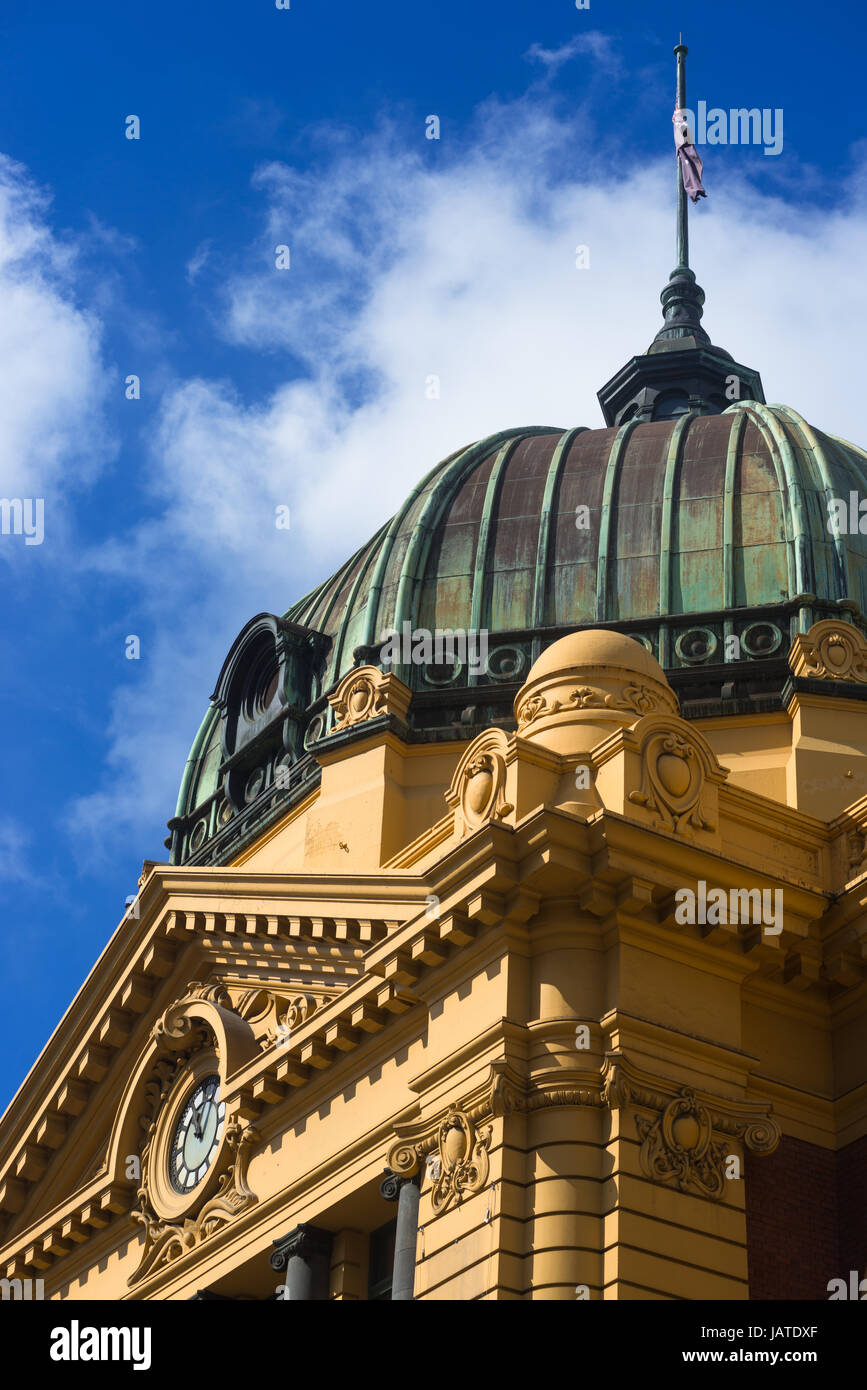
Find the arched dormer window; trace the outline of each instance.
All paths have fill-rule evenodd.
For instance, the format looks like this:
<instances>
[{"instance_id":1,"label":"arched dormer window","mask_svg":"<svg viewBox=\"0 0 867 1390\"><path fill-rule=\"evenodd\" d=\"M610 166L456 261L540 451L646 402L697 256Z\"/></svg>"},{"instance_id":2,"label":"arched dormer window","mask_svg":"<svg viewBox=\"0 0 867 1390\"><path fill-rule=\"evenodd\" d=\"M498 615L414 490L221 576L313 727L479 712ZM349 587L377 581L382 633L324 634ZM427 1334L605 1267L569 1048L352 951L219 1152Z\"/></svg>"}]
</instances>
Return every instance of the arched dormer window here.
<instances>
[{"instance_id":1,"label":"arched dormer window","mask_svg":"<svg viewBox=\"0 0 867 1390\"><path fill-rule=\"evenodd\" d=\"M260 614L246 625L233 644L220 673L212 699L220 711L222 768L227 796L236 808L266 786L267 778L262 771L264 757L281 747L293 762L298 755L300 725L311 698L313 680L320 670L331 638L272 614Z\"/></svg>"}]
</instances>

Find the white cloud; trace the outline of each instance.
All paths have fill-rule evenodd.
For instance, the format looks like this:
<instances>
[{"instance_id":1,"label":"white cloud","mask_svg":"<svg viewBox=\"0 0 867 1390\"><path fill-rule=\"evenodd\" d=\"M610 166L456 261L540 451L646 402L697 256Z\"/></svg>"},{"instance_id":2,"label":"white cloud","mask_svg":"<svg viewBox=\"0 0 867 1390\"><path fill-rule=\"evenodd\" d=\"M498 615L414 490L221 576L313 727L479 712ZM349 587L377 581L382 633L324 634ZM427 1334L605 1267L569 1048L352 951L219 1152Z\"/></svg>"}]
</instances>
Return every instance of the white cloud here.
<instances>
[{"instance_id":1,"label":"white cloud","mask_svg":"<svg viewBox=\"0 0 867 1390\"><path fill-rule=\"evenodd\" d=\"M469 146L431 161L422 137L412 150L388 128L357 140L338 135L314 174L271 164L253 179L265 202L262 237L228 280L221 309L226 339L253 352L288 355L285 384L245 401L223 380L178 381L166 394L153 454L153 487L161 518L141 526L119 547L103 549L96 562L137 578L152 631L142 676L117 699L106 784L74 807L74 820L96 839L115 830L142 832L159 806L169 815L186 753L226 648L245 618L264 608L281 612L372 534L436 460L491 431L515 425L601 426L596 390L631 356L646 349L662 321L657 297L674 262L673 153L641 167L597 137L584 112L560 120L545 101L525 98L509 107L488 103ZM708 296L705 324L714 342L763 373L768 400L791 403L816 425L846 436L863 436L860 339L867 306L867 284L852 276L839 294L840 265L861 265L867 256L867 214L856 175L851 200L830 213L795 207L749 184L719 154L706 160L707 202L692 215L692 262ZM291 506L292 531L275 530L274 506ZM292 269L274 269L274 246L291 245ZM574 266L578 244L590 247L590 270ZM426 380L440 377L440 400L426 399Z\"/></svg>"},{"instance_id":2,"label":"white cloud","mask_svg":"<svg viewBox=\"0 0 867 1390\"><path fill-rule=\"evenodd\" d=\"M59 497L62 491L91 482L110 453L101 413L108 381L100 359L100 325L96 317L76 304L74 297L77 269L77 246L52 234L47 221L49 200L30 179L22 166L0 155L0 361L0 489L4 496L44 497L47 539L66 526ZM7 545L0 552L9 555L15 552Z\"/></svg>"},{"instance_id":3,"label":"white cloud","mask_svg":"<svg viewBox=\"0 0 867 1390\"><path fill-rule=\"evenodd\" d=\"M577 34L566 43L554 49L548 49L538 43L534 43L527 52L526 59L540 63L551 76L576 56L590 54L602 68L618 71L621 63L613 38L598 31Z\"/></svg>"}]
</instances>

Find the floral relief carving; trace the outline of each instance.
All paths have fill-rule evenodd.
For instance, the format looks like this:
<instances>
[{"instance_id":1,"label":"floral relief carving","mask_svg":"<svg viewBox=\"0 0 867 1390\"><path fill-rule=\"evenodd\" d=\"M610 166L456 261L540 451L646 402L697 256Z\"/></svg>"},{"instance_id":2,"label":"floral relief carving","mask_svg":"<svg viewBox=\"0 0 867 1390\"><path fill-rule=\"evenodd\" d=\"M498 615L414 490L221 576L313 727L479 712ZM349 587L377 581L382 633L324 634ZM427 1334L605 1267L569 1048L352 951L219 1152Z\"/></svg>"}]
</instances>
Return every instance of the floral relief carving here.
<instances>
[{"instance_id":1,"label":"floral relief carving","mask_svg":"<svg viewBox=\"0 0 867 1390\"><path fill-rule=\"evenodd\" d=\"M276 1025L260 1043L265 1050L276 1045L287 1046L293 1032L302 1026L318 1007L321 1001L312 996L299 994L288 1000L285 1010L278 1013Z\"/></svg>"},{"instance_id":2,"label":"floral relief carving","mask_svg":"<svg viewBox=\"0 0 867 1390\"><path fill-rule=\"evenodd\" d=\"M671 1081L645 1072L627 1060L621 1052L607 1053L603 1071L602 1099L614 1111L636 1106L655 1113L651 1119L636 1113L635 1122L641 1145L639 1159L643 1172L654 1181L676 1184L679 1190L719 1200L724 1196L732 1139L753 1153L764 1156L776 1150L782 1135L769 1107L755 1101L725 1099L699 1093L687 1085L676 1090Z\"/></svg>"},{"instance_id":3,"label":"floral relief carving","mask_svg":"<svg viewBox=\"0 0 867 1390\"><path fill-rule=\"evenodd\" d=\"M460 1203L465 1197L477 1194L487 1183L490 1166L488 1152L492 1136L491 1127L477 1131L472 1119L459 1109L451 1108L440 1125L437 1134L437 1151L438 1163L434 1165L435 1176L431 1194L431 1201L434 1212L438 1214L444 1211L453 1203Z\"/></svg>"},{"instance_id":4,"label":"floral relief carving","mask_svg":"<svg viewBox=\"0 0 867 1390\"><path fill-rule=\"evenodd\" d=\"M290 1033L301 1026L323 1001L310 994L284 995L273 990L260 987L248 990L239 998L236 1007L238 1014L254 1028L260 1049L268 1050L278 1042L285 1043Z\"/></svg>"},{"instance_id":5,"label":"floral relief carving","mask_svg":"<svg viewBox=\"0 0 867 1390\"><path fill-rule=\"evenodd\" d=\"M438 1215L483 1190L491 1176L489 1152L493 1134L492 1125L481 1123L494 1115L494 1092L489 1085L478 1097L475 1104L463 1102L459 1105L452 1105L434 1126L423 1123L413 1126L414 1132L394 1141L389 1149L387 1159L388 1170L396 1177L411 1177L423 1170L431 1179L431 1203L434 1214Z\"/></svg>"},{"instance_id":6,"label":"floral relief carving","mask_svg":"<svg viewBox=\"0 0 867 1390\"><path fill-rule=\"evenodd\" d=\"M638 682L634 682L624 686L622 693L622 702L614 707L619 708L630 708L640 715L651 713L658 709L663 703L659 696L647 686Z\"/></svg>"},{"instance_id":7,"label":"floral relief carving","mask_svg":"<svg viewBox=\"0 0 867 1390\"><path fill-rule=\"evenodd\" d=\"M174 1054L171 1058L160 1058L153 1065L150 1078L145 1085L143 1093L144 1111L139 1117L139 1125L147 1137L152 1132L157 1112L172 1090L179 1074L189 1059L192 1050Z\"/></svg>"},{"instance_id":8,"label":"floral relief carving","mask_svg":"<svg viewBox=\"0 0 867 1390\"><path fill-rule=\"evenodd\" d=\"M290 1000L287 1008L280 1020L282 1026L294 1029L301 1026L317 1007L318 1001L310 995L297 995Z\"/></svg>"},{"instance_id":9,"label":"floral relief carving","mask_svg":"<svg viewBox=\"0 0 867 1390\"><path fill-rule=\"evenodd\" d=\"M193 999L209 1001L225 1009L231 1010L233 1008L232 1001L228 990L222 982L203 983L193 980L187 987L183 997L177 1002L182 1003Z\"/></svg>"},{"instance_id":10,"label":"floral relief carving","mask_svg":"<svg viewBox=\"0 0 867 1390\"><path fill-rule=\"evenodd\" d=\"M384 691L377 688L372 678L367 675L359 675L349 681L348 685L332 703L335 711L335 729L338 730L366 721L387 710L387 699Z\"/></svg>"},{"instance_id":11,"label":"floral relief carving","mask_svg":"<svg viewBox=\"0 0 867 1390\"><path fill-rule=\"evenodd\" d=\"M676 712L676 699L637 681L631 681L622 687L618 693L589 686L581 686L574 688L566 699L555 698L549 699L537 692L529 695L517 705L516 715L519 732L541 717L553 715L560 712L596 708L631 711L638 715L643 715L666 709Z\"/></svg>"},{"instance_id":12,"label":"floral relief carving","mask_svg":"<svg viewBox=\"0 0 867 1390\"><path fill-rule=\"evenodd\" d=\"M392 673L384 673L376 667L367 665L349 672L341 681L333 694L327 697L334 712L334 732L346 729L384 714L392 714L405 719L411 697L411 691Z\"/></svg>"},{"instance_id":13,"label":"floral relief carving","mask_svg":"<svg viewBox=\"0 0 867 1390\"><path fill-rule=\"evenodd\" d=\"M170 1006L154 1024L152 1030L152 1035L157 1044L175 1051L182 1043L190 1050L203 1046L207 1042L208 1033L201 1020L188 1013L183 1012L183 1006L189 999Z\"/></svg>"}]
</instances>

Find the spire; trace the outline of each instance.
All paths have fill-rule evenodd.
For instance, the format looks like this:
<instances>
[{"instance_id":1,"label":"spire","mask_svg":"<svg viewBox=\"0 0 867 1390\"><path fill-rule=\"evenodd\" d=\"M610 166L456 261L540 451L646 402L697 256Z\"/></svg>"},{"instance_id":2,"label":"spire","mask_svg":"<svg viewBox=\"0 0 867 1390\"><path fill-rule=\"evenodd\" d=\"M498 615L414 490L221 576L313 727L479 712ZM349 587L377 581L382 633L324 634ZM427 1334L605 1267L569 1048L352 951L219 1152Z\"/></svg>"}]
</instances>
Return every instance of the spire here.
<instances>
[{"instance_id":1,"label":"spire","mask_svg":"<svg viewBox=\"0 0 867 1390\"><path fill-rule=\"evenodd\" d=\"M676 154L677 202L677 269L689 269L688 220L687 199L679 159ZM676 110L686 111L686 85L685 60L689 49L682 43L682 34L681 40L674 50L677 71L676 94Z\"/></svg>"},{"instance_id":2,"label":"spire","mask_svg":"<svg viewBox=\"0 0 867 1390\"><path fill-rule=\"evenodd\" d=\"M728 352L714 345L701 324L705 294L689 265L688 188L694 199L701 195L701 163L683 124L675 132L675 163L677 183L676 265L660 295L664 323L644 355L634 357L597 392L607 426L619 425L633 419L646 423L692 412L706 415L719 413L738 399L765 401L759 372L735 362ZM687 109L685 60L688 50L681 40L675 48L677 88L675 117Z\"/></svg>"},{"instance_id":3,"label":"spire","mask_svg":"<svg viewBox=\"0 0 867 1390\"><path fill-rule=\"evenodd\" d=\"M689 244L688 201L679 156L675 150L675 161L677 196L676 251L676 264L660 296L663 309L664 327L658 331L649 352L668 351L670 342L682 347L704 344L710 345L711 339L700 325L705 295L689 265ZM676 110L686 111L686 81L685 60L689 49L681 42L673 49L676 60ZM691 338L691 342L680 341Z\"/></svg>"}]
</instances>

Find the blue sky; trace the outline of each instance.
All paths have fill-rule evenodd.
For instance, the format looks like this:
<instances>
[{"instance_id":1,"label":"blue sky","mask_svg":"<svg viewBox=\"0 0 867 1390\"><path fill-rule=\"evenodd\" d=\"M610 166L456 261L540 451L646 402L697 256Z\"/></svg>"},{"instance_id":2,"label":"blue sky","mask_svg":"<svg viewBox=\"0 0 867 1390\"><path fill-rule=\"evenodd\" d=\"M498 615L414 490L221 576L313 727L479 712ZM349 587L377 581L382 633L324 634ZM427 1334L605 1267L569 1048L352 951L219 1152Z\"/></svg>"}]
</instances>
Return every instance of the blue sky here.
<instances>
[{"instance_id":1,"label":"blue sky","mask_svg":"<svg viewBox=\"0 0 867 1390\"><path fill-rule=\"evenodd\" d=\"M692 214L692 263L708 294L705 322L714 340L762 371L768 400L792 403L817 425L863 443L861 362L867 292L867 132L863 108L863 11L853 3L830 19L807 3L693 7L551 0L442 0L437 4L294 0L286 12L265 1L131 5L43 2L22 20L7 6L0 35L0 496L45 499L45 538L39 547L0 535L0 713L4 729L0 815L0 956L7 1006L0 1053L0 1105L11 1097L117 924L145 857L159 859L184 760L228 645L250 615L283 610L368 537L437 458L493 429L521 424L601 424L594 392L615 369L650 341L659 324L658 294L673 264L673 44L682 25L689 48L689 105L783 109L783 152L732 146L703 148L708 199ZM275 531L275 505L291 506L291 531ZM141 400L125 400L124 379L140 376ZM140 660L124 658L127 635L141 638ZM290 269L275 269L276 245L290 246ZM424 139L428 115L439 115L441 139ZM576 245L589 246L590 269L576 271ZM129 114L141 118L140 140L123 135ZM429 374L441 379L439 401L425 395Z\"/></svg>"}]
</instances>

